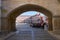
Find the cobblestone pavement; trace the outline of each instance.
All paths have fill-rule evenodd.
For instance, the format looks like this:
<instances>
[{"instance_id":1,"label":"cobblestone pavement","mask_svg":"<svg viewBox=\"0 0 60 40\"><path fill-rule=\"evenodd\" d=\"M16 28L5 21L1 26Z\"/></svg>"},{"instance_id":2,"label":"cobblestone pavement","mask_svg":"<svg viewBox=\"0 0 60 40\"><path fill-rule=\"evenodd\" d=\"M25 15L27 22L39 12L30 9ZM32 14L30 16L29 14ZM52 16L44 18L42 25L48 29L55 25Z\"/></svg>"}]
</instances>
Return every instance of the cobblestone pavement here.
<instances>
[{"instance_id":1,"label":"cobblestone pavement","mask_svg":"<svg viewBox=\"0 0 60 40\"><path fill-rule=\"evenodd\" d=\"M26 24L25 23L23 27L21 27L17 26L17 29L16 34L5 40L58 40L56 38L51 35L46 31L42 29L38 28L33 28ZM27 25L27 26L26 27L26 25Z\"/></svg>"}]
</instances>

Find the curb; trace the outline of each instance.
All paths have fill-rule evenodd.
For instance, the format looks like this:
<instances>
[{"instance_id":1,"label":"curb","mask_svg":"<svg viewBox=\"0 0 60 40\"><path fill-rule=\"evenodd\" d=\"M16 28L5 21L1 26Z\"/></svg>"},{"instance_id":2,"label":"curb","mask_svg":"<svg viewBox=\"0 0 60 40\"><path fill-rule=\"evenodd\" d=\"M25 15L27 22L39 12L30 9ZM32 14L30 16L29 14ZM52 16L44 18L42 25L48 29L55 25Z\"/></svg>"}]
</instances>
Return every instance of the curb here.
<instances>
[{"instance_id":1,"label":"curb","mask_svg":"<svg viewBox=\"0 0 60 40\"><path fill-rule=\"evenodd\" d=\"M59 40L60 40L60 35L56 35L51 32L48 33L52 35L55 37Z\"/></svg>"},{"instance_id":2,"label":"curb","mask_svg":"<svg viewBox=\"0 0 60 40\"><path fill-rule=\"evenodd\" d=\"M2 38L5 40L6 40L15 35L17 33L14 32L9 33L6 37Z\"/></svg>"}]
</instances>

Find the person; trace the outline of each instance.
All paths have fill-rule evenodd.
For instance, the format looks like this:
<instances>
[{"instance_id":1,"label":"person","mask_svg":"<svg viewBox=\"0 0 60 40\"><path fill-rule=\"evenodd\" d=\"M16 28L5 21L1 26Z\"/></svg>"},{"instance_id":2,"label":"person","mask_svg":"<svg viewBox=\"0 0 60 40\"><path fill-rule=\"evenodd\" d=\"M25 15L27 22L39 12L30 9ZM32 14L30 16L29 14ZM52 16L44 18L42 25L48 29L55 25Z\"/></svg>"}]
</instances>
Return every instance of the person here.
<instances>
[{"instance_id":1,"label":"person","mask_svg":"<svg viewBox=\"0 0 60 40\"><path fill-rule=\"evenodd\" d=\"M40 17L41 21L40 25L42 26L40 27L44 29L44 22L43 17Z\"/></svg>"},{"instance_id":2,"label":"person","mask_svg":"<svg viewBox=\"0 0 60 40\"><path fill-rule=\"evenodd\" d=\"M44 30L48 30L48 18L46 18L45 25L44 26Z\"/></svg>"}]
</instances>

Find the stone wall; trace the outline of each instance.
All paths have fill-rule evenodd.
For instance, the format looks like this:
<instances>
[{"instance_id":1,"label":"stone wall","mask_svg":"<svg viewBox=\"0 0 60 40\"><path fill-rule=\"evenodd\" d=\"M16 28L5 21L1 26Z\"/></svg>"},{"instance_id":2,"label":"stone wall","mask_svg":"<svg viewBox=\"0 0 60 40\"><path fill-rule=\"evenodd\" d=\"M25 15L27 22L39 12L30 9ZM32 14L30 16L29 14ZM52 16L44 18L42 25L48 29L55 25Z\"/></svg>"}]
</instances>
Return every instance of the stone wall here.
<instances>
[{"instance_id":1,"label":"stone wall","mask_svg":"<svg viewBox=\"0 0 60 40\"><path fill-rule=\"evenodd\" d=\"M13 31L16 31L15 26L15 21L12 19L8 19L8 17L2 17L1 20L1 29L0 29L2 33L9 33ZM12 20L12 21L11 22L11 20ZM11 23L12 23L12 24L11 25Z\"/></svg>"},{"instance_id":2,"label":"stone wall","mask_svg":"<svg viewBox=\"0 0 60 40\"><path fill-rule=\"evenodd\" d=\"M46 1L42 0L24 0L26 1L22 0L7 0L3 1L3 10L8 11L4 13L5 15L3 16L8 15L9 12L18 7L26 4L33 4L41 6L49 10L54 14L52 15L60 15L60 5L57 0L44 0Z\"/></svg>"},{"instance_id":3,"label":"stone wall","mask_svg":"<svg viewBox=\"0 0 60 40\"><path fill-rule=\"evenodd\" d=\"M51 11L52 15L53 16L55 16L51 19L53 19L52 22L53 22L52 26L53 24L53 29L54 33L56 33L60 34L60 2L59 4L57 0L44 0L46 1L42 0L3 0L2 7L3 5L2 13L3 11L2 15L2 19L0 18L2 21L0 22L2 26L0 28L1 28L0 31L2 28L2 32L5 31L3 32L8 31L10 31L15 29L14 25L15 27L14 23L15 25L14 20L15 19L9 19L7 18L10 12L16 8L17 8L23 5L28 4L32 4L41 6L45 8L50 11ZM0 15L1 15L1 14L0 13ZM14 24L11 24L12 23ZM13 26L13 27L12 28L12 26Z\"/></svg>"},{"instance_id":4,"label":"stone wall","mask_svg":"<svg viewBox=\"0 0 60 40\"><path fill-rule=\"evenodd\" d=\"M53 19L53 27L54 31L53 29L54 33L59 34L60 34L60 16L54 16Z\"/></svg>"},{"instance_id":5,"label":"stone wall","mask_svg":"<svg viewBox=\"0 0 60 40\"><path fill-rule=\"evenodd\" d=\"M1 31L1 0L0 2L0 33Z\"/></svg>"},{"instance_id":6,"label":"stone wall","mask_svg":"<svg viewBox=\"0 0 60 40\"><path fill-rule=\"evenodd\" d=\"M7 18L2 17L1 20L1 31L3 32L7 32L8 30L7 31L8 27L7 29L8 25L8 21Z\"/></svg>"},{"instance_id":7,"label":"stone wall","mask_svg":"<svg viewBox=\"0 0 60 40\"><path fill-rule=\"evenodd\" d=\"M0 33L1 31L1 16L0 18Z\"/></svg>"}]
</instances>

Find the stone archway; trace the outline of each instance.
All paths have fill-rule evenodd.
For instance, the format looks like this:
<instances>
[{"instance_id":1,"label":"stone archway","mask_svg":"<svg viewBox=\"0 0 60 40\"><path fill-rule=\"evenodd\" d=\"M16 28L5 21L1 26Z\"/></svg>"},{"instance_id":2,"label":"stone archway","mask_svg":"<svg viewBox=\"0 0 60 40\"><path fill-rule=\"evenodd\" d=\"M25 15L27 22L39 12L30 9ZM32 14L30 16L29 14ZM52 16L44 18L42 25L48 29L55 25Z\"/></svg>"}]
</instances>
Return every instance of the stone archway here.
<instances>
[{"instance_id":1,"label":"stone archway","mask_svg":"<svg viewBox=\"0 0 60 40\"><path fill-rule=\"evenodd\" d=\"M36 11L44 13L47 17L48 15L49 23L49 30L52 30L53 29L52 24L52 13L48 10L43 7L42 7L38 5L30 4L25 4L27 5L23 5L15 9L9 13L7 17L8 17L8 28L9 26L8 30L11 31L15 31L16 30L15 25L16 17L22 13L28 11Z\"/></svg>"}]
</instances>

